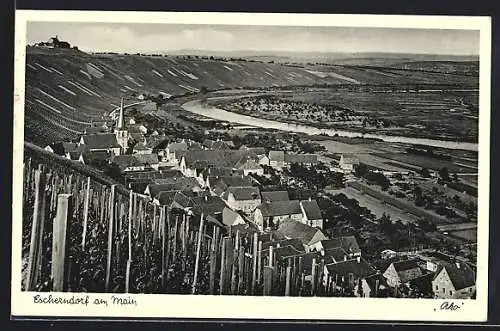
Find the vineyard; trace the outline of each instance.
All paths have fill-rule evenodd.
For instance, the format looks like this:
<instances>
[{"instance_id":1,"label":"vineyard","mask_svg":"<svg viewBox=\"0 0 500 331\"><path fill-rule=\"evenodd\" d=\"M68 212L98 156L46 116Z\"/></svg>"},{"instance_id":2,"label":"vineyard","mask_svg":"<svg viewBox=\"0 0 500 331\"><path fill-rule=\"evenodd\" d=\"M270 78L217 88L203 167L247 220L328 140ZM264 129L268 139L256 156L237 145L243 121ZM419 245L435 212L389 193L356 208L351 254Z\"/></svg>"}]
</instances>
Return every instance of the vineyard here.
<instances>
[{"instance_id":1,"label":"vineyard","mask_svg":"<svg viewBox=\"0 0 500 331\"><path fill-rule=\"evenodd\" d=\"M204 210L183 210L155 204L147 197L128 190L103 177L69 166L64 158L49 158L27 147L24 162L23 205L23 267L22 288L27 291L196 294L245 295L282 295L299 296L318 295L337 295L335 280L324 276L322 256L307 254L296 250L291 254L281 254L279 246L274 246L270 237L244 227L236 229L222 227Z\"/></svg>"}]
</instances>

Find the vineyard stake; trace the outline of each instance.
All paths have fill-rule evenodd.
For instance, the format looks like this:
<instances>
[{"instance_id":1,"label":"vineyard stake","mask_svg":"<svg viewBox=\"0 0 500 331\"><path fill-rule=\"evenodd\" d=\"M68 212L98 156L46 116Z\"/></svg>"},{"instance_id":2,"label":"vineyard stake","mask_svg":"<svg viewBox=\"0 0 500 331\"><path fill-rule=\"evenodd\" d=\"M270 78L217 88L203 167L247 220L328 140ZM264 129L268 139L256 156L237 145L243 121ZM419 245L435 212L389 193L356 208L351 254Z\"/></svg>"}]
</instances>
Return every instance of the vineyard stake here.
<instances>
[{"instance_id":1,"label":"vineyard stake","mask_svg":"<svg viewBox=\"0 0 500 331\"><path fill-rule=\"evenodd\" d=\"M225 238L222 238L221 257L221 266L219 284L219 294L222 295L226 293L224 293L225 281L225 275L226 271L225 267L226 251L226 242Z\"/></svg>"},{"instance_id":2,"label":"vineyard stake","mask_svg":"<svg viewBox=\"0 0 500 331\"><path fill-rule=\"evenodd\" d=\"M262 263L262 241L259 241L258 245L257 260L257 274L256 283L260 285L261 281Z\"/></svg>"},{"instance_id":3,"label":"vineyard stake","mask_svg":"<svg viewBox=\"0 0 500 331\"><path fill-rule=\"evenodd\" d=\"M167 221L166 227L166 231L164 232L164 236L166 236L166 242L167 244L165 257L166 263L165 261L167 276L166 274L166 279L168 279L168 272L170 260L170 254L171 238L171 234L170 215L171 211L169 207L166 207L166 223Z\"/></svg>"},{"instance_id":4,"label":"vineyard stake","mask_svg":"<svg viewBox=\"0 0 500 331\"><path fill-rule=\"evenodd\" d=\"M196 290L198 275L199 262L200 258L200 253L202 242L203 233L204 221L203 212L201 215L200 221L200 225L199 229L198 236L196 251L195 268L194 273L194 277L192 287L192 294L195 294Z\"/></svg>"},{"instance_id":5,"label":"vineyard stake","mask_svg":"<svg viewBox=\"0 0 500 331\"><path fill-rule=\"evenodd\" d=\"M239 250L238 263L238 284L237 295L241 295L243 291L244 281L244 267L245 257L244 250L244 246L240 244Z\"/></svg>"},{"instance_id":6,"label":"vineyard stake","mask_svg":"<svg viewBox=\"0 0 500 331\"><path fill-rule=\"evenodd\" d=\"M257 273L257 260L258 240L258 235L256 231L253 235L253 242L252 263L252 271L251 290L251 294L254 295L255 293L255 289Z\"/></svg>"},{"instance_id":7,"label":"vineyard stake","mask_svg":"<svg viewBox=\"0 0 500 331\"><path fill-rule=\"evenodd\" d=\"M233 258L231 262L231 294L233 294L234 295L237 290L236 275L236 266L237 266L236 262L238 261L239 257L239 248L238 250L239 244L239 231L237 231L235 237L235 243L233 249Z\"/></svg>"},{"instance_id":8,"label":"vineyard stake","mask_svg":"<svg viewBox=\"0 0 500 331\"><path fill-rule=\"evenodd\" d=\"M213 295L214 293L215 283L216 261L216 253L217 239L216 226L213 227L213 232L212 239L210 247L210 265L209 286L209 294Z\"/></svg>"},{"instance_id":9,"label":"vineyard stake","mask_svg":"<svg viewBox=\"0 0 500 331\"><path fill-rule=\"evenodd\" d=\"M128 222L128 253L128 257L126 269L126 274L125 283L126 281L125 289L126 293L129 293L130 285L130 271L132 255L132 243L131 239L132 231L132 225L133 203L133 194L132 190L130 190L129 195L129 201Z\"/></svg>"},{"instance_id":10,"label":"vineyard stake","mask_svg":"<svg viewBox=\"0 0 500 331\"><path fill-rule=\"evenodd\" d=\"M91 176L87 177L87 183L85 199L84 206L84 220L83 224L82 243L82 251L85 251L86 236L87 230L88 215L89 209L90 189L90 177Z\"/></svg>"},{"instance_id":11,"label":"vineyard stake","mask_svg":"<svg viewBox=\"0 0 500 331\"><path fill-rule=\"evenodd\" d=\"M43 221L44 216L41 209L43 203L42 201L45 189L45 174L40 170L35 170L35 194L32 227L28 266L28 277L27 286L30 291L35 289L37 281L38 267L36 264L38 261L38 255L40 254L39 241L42 219Z\"/></svg>"},{"instance_id":12,"label":"vineyard stake","mask_svg":"<svg viewBox=\"0 0 500 331\"><path fill-rule=\"evenodd\" d=\"M286 271L286 277L285 292L285 296L290 296L291 278L291 266L287 266Z\"/></svg>"},{"instance_id":13,"label":"vineyard stake","mask_svg":"<svg viewBox=\"0 0 500 331\"><path fill-rule=\"evenodd\" d=\"M111 191L109 201L110 208L110 213L108 223L108 232L107 255L107 261L106 274L105 287L105 291L108 293L111 274L112 247L113 235L114 210L113 206L115 195L115 183L111 187Z\"/></svg>"},{"instance_id":14,"label":"vineyard stake","mask_svg":"<svg viewBox=\"0 0 500 331\"><path fill-rule=\"evenodd\" d=\"M312 278L311 285L311 295L314 296L316 295L316 258L314 258L312 259L311 276L311 280Z\"/></svg>"},{"instance_id":15,"label":"vineyard stake","mask_svg":"<svg viewBox=\"0 0 500 331\"><path fill-rule=\"evenodd\" d=\"M58 203L56 216L53 225L52 258L51 272L53 283L53 291L60 292L67 290L67 284L65 274L69 266L67 262L67 258L66 253L67 249L66 242L68 236L67 227L68 222L72 214L72 194L58 194Z\"/></svg>"}]
</instances>

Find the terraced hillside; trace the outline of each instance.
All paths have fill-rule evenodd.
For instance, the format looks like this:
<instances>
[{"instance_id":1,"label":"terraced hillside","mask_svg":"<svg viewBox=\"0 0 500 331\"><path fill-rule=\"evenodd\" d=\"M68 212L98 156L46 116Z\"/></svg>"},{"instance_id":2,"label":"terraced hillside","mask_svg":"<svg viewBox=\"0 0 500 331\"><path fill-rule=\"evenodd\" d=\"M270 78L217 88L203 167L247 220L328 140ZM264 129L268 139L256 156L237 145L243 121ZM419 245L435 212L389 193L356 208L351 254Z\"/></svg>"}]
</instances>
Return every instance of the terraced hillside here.
<instances>
[{"instance_id":1,"label":"terraced hillside","mask_svg":"<svg viewBox=\"0 0 500 331\"><path fill-rule=\"evenodd\" d=\"M28 48L26 61L25 136L25 140L41 145L64 139L74 139L93 121L102 120L104 115L118 106L120 97L133 92L138 94L143 92L168 95L181 95L198 92L204 86L211 90L229 88L282 86L324 84L352 85L386 83L444 84L449 82L458 83L474 83L474 77L467 77L465 81L460 77L450 80L449 75L424 73L409 76L407 71L399 72L392 70L390 74L381 69L367 71L361 68L296 66L241 60L227 61L203 57L126 55L114 54L88 54L77 50Z\"/></svg>"}]
</instances>

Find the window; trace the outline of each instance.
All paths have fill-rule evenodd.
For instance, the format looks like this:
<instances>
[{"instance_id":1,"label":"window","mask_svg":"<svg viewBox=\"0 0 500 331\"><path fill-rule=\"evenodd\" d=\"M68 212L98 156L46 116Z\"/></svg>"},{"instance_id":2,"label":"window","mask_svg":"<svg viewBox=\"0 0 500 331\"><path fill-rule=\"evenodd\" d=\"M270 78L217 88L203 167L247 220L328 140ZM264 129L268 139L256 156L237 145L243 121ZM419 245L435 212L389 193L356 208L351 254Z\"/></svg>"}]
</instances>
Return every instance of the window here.
<instances>
[{"instance_id":1,"label":"window","mask_svg":"<svg viewBox=\"0 0 500 331\"><path fill-rule=\"evenodd\" d=\"M451 289L449 292L450 297L451 296L453 295L453 291Z\"/></svg>"},{"instance_id":2,"label":"window","mask_svg":"<svg viewBox=\"0 0 500 331\"><path fill-rule=\"evenodd\" d=\"M443 286L442 291L444 293L446 293L446 290Z\"/></svg>"},{"instance_id":3,"label":"window","mask_svg":"<svg viewBox=\"0 0 500 331\"><path fill-rule=\"evenodd\" d=\"M439 290L439 286L437 284L436 286L436 290Z\"/></svg>"},{"instance_id":4,"label":"window","mask_svg":"<svg viewBox=\"0 0 500 331\"><path fill-rule=\"evenodd\" d=\"M472 287L469 288L469 293L472 293Z\"/></svg>"}]
</instances>

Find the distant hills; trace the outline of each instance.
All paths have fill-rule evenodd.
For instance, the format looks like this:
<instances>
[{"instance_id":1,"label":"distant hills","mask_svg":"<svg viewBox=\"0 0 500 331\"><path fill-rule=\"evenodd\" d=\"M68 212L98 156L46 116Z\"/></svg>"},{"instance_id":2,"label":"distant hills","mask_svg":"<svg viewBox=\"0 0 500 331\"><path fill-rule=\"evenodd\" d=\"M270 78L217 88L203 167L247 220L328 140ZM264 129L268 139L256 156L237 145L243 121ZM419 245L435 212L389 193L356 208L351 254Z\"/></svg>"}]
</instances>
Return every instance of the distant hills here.
<instances>
[{"instance_id":1,"label":"distant hills","mask_svg":"<svg viewBox=\"0 0 500 331\"><path fill-rule=\"evenodd\" d=\"M323 63L345 65L361 65L368 64L373 65L379 62L395 64L405 62L440 61L466 62L479 61L479 56L471 55L453 55L431 54L388 53L375 52L371 53L314 52L301 52L279 51L266 52L249 50L235 51L219 51L191 49L177 50L179 51L159 52L163 54L176 55L209 56L232 58L243 58L249 60L268 62L272 61L282 63L292 62L307 63Z\"/></svg>"}]
</instances>

